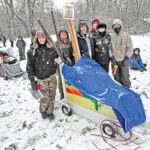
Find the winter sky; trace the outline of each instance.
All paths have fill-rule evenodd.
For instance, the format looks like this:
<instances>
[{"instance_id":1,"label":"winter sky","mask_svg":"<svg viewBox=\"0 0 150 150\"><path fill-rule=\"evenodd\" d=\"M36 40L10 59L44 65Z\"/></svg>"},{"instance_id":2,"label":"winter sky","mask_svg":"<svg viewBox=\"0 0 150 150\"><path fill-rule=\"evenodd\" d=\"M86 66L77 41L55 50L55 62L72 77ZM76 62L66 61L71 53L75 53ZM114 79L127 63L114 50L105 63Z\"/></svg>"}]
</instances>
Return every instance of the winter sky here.
<instances>
[{"instance_id":1,"label":"winter sky","mask_svg":"<svg viewBox=\"0 0 150 150\"><path fill-rule=\"evenodd\" d=\"M63 8L65 4L66 3L68 3L74 1L78 1L76 0L54 0L54 5L56 5L56 7L61 8Z\"/></svg>"}]
</instances>

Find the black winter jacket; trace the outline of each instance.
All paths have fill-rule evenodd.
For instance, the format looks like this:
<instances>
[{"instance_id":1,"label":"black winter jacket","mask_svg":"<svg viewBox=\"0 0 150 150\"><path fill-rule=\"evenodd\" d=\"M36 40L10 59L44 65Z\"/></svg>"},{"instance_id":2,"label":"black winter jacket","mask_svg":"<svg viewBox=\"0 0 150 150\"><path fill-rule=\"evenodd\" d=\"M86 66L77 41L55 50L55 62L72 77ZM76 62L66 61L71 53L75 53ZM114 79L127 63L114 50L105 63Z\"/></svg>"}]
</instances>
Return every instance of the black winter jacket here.
<instances>
[{"instance_id":1,"label":"black winter jacket","mask_svg":"<svg viewBox=\"0 0 150 150\"><path fill-rule=\"evenodd\" d=\"M29 80L32 82L34 82L34 76L35 76L39 79L45 79L49 77L51 75L55 74L56 72L57 65L54 60L55 60L56 57L58 57L54 49L55 48L50 48L46 46L48 45L39 45L36 49L32 48L28 51L27 56L27 65L26 69L28 74Z\"/></svg>"},{"instance_id":2,"label":"black winter jacket","mask_svg":"<svg viewBox=\"0 0 150 150\"><path fill-rule=\"evenodd\" d=\"M71 41L69 41L66 43L60 42L60 46L62 51L61 52L62 56L64 59L66 64L70 65L71 67L74 63L73 50ZM59 49L59 45L57 40L56 45Z\"/></svg>"},{"instance_id":3,"label":"black winter jacket","mask_svg":"<svg viewBox=\"0 0 150 150\"><path fill-rule=\"evenodd\" d=\"M109 52L111 39L110 35L106 32L106 35L105 33L104 37L99 34L97 36L94 40L94 55L95 53L94 57L95 61L100 64L104 65L105 64L109 64L110 60Z\"/></svg>"},{"instance_id":4,"label":"black winter jacket","mask_svg":"<svg viewBox=\"0 0 150 150\"><path fill-rule=\"evenodd\" d=\"M86 40L82 35L78 33L77 36L78 43L81 55L82 56L84 54L88 56L89 56L89 50L88 45ZM92 60L94 56L94 46L93 39L89 37L88 38L90 43L89 43L91 47L92 56Z\"/></svg>"}]
</instances>

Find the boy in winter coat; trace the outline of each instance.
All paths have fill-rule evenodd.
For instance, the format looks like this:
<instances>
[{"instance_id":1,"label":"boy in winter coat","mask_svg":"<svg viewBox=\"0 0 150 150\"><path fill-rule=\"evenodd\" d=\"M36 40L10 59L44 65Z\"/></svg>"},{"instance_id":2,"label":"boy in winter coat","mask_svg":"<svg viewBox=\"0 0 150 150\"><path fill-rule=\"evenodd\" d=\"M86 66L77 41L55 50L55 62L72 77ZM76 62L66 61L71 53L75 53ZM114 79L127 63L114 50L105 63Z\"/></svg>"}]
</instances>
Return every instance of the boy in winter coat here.
<instances>
[{"instance_id":1,"label":"boy in winter coat","mask_svg":"<svg viewBox=\"0 0 150 150\"><path fill-rule=\"evenodd\" d=\"M27 66L26 68L30 82L31 82L31 86L33 90L36 90L36 87L35 82L36 84L35 77L36 77L40 86L40 90L44 96L45 97L40 100L40 112L42 116L43 119L50 118L48 119L53 120L54 118L54 113L53 115L54 110L54 106L56 91L57 82L56 77L56 72L57 66L55 62L55 57L56 59L57 55L54 49L47 41L45 34L41 31L39 32L38 32L35 38L35 40L31 49L28 51L27 56Z\"/></svg>"},{"instance_id":2,"label":"boy in winter coat","mask_svg":"<svg viewBox=\"0 0 150 150\"><path fill-rule=\"evenodd\" d=\"M80 20L78 24L77 38L78 42L81 55L82 56L84 54L91 58L95 57L94 56L94 53L93 40L90 38L88 33L89 29L89 28L85 20Z\"/></svg>"},{"instance_id":3,"label":"boy in winter coat","mask_svg":"<svg viewBox=\"0 0 150 150\"><path fill-rule=\"evenodd\" d=\"M136 70L140 70L141 72L146 71L148 70L144 67L146 67L146 64L144 64L141 58L140 53L140 49L139 48L135 48L133 51L133 53L131 57L129 59L129 64L131 68L132 69Z\"/></svg>"},{"instance_id":4,"label":"boy in winter coat","mask_svg":"<svg viewBox=\"0 0 150 150\"><path fill-rule=\"evenodd\" d=\"M110 51L111 49L110 57L111 55L112 66L118 66L117 70L115 74L113 74L115 80L119 82L121 84L127 87L129 87L131 86L131 82L129 78L129 71L128 58L131 56L133 47L132 45L132 41L130 35L126 32L123 31L122 21L119 19L115 19L112 25L112 28L114 32L111 36L111 46Z\"/></svg>"},{"instance_id":5,"label":"boy in winter coat","mask_svg":"<svg viewBox=\"0 0 150 150\"><path fill-rule=\"evenodd\" d=\"M17 48L18 48L20 61L23 60L25 60L25 51L26 43L23 39L22 36L18 36L18 39L16 44Z\"/></svg>"},{"instance_id":6,"label":"boy in winter coat","mask_svg":"<svg viewBox=\"0 0 150 150\"><path fill-rule=\"evenodd\" d=\"M97 24L100 23L100 19L98 18L97 18L93 20L92 23L92 29L90 31L90 37L92 38L96 38L97 36Z\"/></svg>"},{"instance_id":7,"label":"boy in winter coat","mask_svg":"<svg viewBox=\"0 0 150 150\"><path fill-rule=\"evenodd\" d=\"M69 35L66 29L65 28L61 28L59 31L58 35L59 37L59 43L57 40L56 44L58 48L60 48L62 56L66 64L69 64L67 65L72 66L74 63L73 51L72 44L69 38ZM59 70L58 72L58 83L60 95L60 99L63 99L64 97L64 95L62 85L60 74Z\"/></svg>"},{"instance_id":8,"label":"boy in winter coat","mask_svg":"<svg viewBox=\"0 0 150 150\"><path fill-rule=\"evenodd\" d=\"M110 46L111 39L110 34L106 31L107 27L108 26L104 23L102 22L97 25L97 29L98 33L96 38L94 40L94 57L95 61L99 64L108 72L109 72L109 66L110 58L109 54Z\"/></svg>"}]
</instances>

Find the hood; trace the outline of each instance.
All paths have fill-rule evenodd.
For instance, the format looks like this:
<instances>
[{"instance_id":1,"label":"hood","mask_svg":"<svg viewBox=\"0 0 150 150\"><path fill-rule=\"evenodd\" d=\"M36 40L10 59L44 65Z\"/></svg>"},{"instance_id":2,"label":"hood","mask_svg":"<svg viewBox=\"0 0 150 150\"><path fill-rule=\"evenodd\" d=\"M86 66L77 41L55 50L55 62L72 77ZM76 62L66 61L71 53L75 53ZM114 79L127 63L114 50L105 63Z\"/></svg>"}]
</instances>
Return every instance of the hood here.
<instances>
[{"instance_id":1,"label":"hood","mask_svg":"<svg viewBox=\"0 0 150 150\"><path fill-rule=\"evenodd\" d=\"M122 21L119 19L115 19L113 22L112 27L114 27L116 25L120 25L122 29L122 26L123 28Z\"/></svg>"},{"instance_id":2,"label":"hood","mask_svg":"<svg viewBox=\"0 0 150 150\"><path fill-rule=\"evenodd\" d=\"M34 55L35 55L35 51L38 47L38 36L45 36L46 40L46 47L48 48L52 48L52 45L49 44L47 40L47 38L43 32L41 30L39 33L38 31L34 39L33 44L32 43L30 47L34 49L33 54Z\"/></svg>"},{"instance_id":3,"label":"hood","mask_svg":"<svg viewBox=\"0 0 150 150\"><path fill-rule=\"evenodd\" d=\"M62 31L66 32L68 41L69 39L69 34L67 30L68 29L62 28L60 28L58 34L59 40L60 38L60 34Z\"/></svg>"},{"instance_id":4,"label":"hood","mask_svg":"<svg viewBox=\"0 0 150 150\"><path fill-rule=\"evenodd\" d=\"M135 51L138 50L139 55L140 53L140 49L138 48L134 48L133 50L133 54L135 54Z\"/></svg>"}]
</instances>

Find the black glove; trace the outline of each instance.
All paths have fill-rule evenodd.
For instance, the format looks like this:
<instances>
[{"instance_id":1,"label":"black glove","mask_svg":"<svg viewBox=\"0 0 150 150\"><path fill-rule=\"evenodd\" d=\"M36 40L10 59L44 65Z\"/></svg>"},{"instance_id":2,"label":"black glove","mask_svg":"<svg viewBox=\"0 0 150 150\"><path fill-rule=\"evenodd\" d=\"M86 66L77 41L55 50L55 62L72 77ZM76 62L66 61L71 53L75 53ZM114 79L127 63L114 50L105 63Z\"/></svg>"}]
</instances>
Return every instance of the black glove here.
<instances>
[{"instance_id":1,"label":"black glove","mask_svg":"<svg viewBox=\"0 0 150 150\"><path fill-rule=\"evenodd\" d=\"M68 66L73 66L73 64L70 58L68 57L66 57L66 64L70 65Z\"/></svg>"},{"instance_id":2,"label":"black glove","mask_svg":"<svg viewBox=\"0 0 150 150\"><path fill-rule=\"evenodd\" d=\"M36 83L35 82L31 82L31 87L34 92L36 89Z\"/></svg>"},{"instance_id":3,"label":"black glove","mask_svg":"<svg viewBox=\"0 0 150 150\"><path fill-rule=\"evenodd\" d=\"M114 57L112 57L110 58L112 65L116 65L116 61Z\"/></svg>"}]
</instances>

